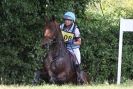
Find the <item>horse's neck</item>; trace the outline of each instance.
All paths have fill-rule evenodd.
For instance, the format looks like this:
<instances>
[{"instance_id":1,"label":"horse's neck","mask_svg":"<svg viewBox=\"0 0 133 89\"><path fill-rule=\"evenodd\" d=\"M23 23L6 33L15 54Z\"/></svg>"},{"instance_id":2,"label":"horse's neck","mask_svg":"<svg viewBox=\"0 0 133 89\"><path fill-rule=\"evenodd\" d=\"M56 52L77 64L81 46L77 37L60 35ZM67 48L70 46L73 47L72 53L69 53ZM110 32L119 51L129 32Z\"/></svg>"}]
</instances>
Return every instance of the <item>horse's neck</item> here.
<instances>
[{"instance_id":1,"label":"horse's neck","mask_svg":"<svg viewBox=\"0 0 133 89\"><path fill-rule=\"evenodd\" d=\"M58 45L58 47L64 49L66 49L64 41L63 36L61 32L61 28L60 31L58 33L58 39L57 39L59 47Z\"/></svg>"},{"instance_id":2,"label":"horse's neck","mask_svg":"<svg viewBox=\"0 0 133 89\"><path fill-rule=\"evenodd\" d=\"M53 55L58 56L65 55L67 51L66 47L65 46L64 40L61 32L61 29L58 28L56 40L56 43L51 47L51 51Z\"/></svg>"},{"instance_id":3,"label":"horse's neck","mask_svg":"<svg viewBox=\"0 0 133 89\"><path fill-rule=\"evenodd\" d=\"M53 57L60 56L64 56L65 55L67 51L65 50L67 50L63 41L64 40L57 40L57 44L56 42L55 44L51 46L50 50L50 54L51 53Z\"/></svg>"}]
</instances>

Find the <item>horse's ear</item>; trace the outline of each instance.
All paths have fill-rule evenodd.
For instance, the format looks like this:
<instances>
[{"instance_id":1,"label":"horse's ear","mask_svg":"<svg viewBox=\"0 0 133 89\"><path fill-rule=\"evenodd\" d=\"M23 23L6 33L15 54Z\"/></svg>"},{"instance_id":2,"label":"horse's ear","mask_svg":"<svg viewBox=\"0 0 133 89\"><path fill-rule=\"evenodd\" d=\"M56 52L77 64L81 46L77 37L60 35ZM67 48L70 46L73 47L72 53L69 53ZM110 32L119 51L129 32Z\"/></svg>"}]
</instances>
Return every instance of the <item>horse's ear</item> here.
<instances>
[{"instance_id":1,"label":"horse's ear","mask_svg":"<svg viewBox=\"0 0 133 89\"><path fill-rule=\"evenodd\" d=\"M56 20L56 18L53 14L51 20L54 21Z\"/></svg>"},{"instance_id":2,"label":"horse's ear","mask_svg":"<svg viewBox=\"0 0 133 89\"><path fill-rule=\"evenodd\" d=\"M45 16L45 24L48 23L49 19L48 16Z\"/></svg>"}]
</instances>

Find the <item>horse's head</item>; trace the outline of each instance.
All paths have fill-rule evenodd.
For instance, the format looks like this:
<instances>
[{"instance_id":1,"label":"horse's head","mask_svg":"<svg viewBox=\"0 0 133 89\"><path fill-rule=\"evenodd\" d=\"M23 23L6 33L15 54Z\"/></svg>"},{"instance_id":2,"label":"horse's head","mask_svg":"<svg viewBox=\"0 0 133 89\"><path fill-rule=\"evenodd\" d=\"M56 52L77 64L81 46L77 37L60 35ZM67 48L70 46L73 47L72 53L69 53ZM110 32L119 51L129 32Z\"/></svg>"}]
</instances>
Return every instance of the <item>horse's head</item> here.
<instances>
[{"instance_id":1,"label":"horse's head","mask_svg":"<svg viewBox=\"0 0 133 89\"><path fill-rule=\"evenodd\" d=\"M51 45L56 41L58 34L59 26L57 22L55 21L55 17L51 17L53 18L51 20L47 20L44 28L44 37L43 41L42 46L46 46L46 47Z\"/></svg>"}]
</instances>

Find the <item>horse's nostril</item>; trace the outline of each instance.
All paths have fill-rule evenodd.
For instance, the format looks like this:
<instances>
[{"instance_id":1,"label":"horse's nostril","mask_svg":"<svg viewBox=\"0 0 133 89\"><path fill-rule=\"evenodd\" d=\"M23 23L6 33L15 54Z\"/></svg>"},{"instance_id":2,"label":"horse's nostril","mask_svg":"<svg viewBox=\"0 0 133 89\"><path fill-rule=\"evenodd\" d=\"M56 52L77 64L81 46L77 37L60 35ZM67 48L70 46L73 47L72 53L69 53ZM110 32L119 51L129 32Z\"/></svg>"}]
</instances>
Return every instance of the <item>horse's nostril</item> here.
<instances>
[{"instance_id":1,"label":"horse's nostril","mask_svg":"<svg viewBox=\"0 0 133 89\"><path fill-rule=\"evenodd\" d=\"M46 48L46 44L42 44L42 48Z\"/></svg>"},{"instance_id":2,"label":"horse's nostril","mask_svg":"<svg viewBox=\"0 0 133 89\"><path fill-rule=\"evenodd\" d=\"M42 48L44 48L48 49L49 47L49 45L48 44L44 44L43 43Z\"/></svg>"}]
</instances>

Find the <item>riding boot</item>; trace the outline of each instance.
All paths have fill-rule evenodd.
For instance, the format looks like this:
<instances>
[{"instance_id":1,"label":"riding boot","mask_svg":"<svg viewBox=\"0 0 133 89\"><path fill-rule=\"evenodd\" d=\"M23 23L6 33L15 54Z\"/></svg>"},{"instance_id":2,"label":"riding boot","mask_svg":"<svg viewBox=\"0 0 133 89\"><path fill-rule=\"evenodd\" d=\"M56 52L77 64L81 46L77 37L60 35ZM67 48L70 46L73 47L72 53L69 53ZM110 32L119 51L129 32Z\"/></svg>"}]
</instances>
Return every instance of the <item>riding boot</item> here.
<instances>
[{"instance_id":1,"label":"riding boot","mask_svg":"<svg viewBox=\"0 0 133 89\"><path fill-rule=\"evenodd\" d=\"M81 80L80 75L80 70L81 72L80 65L78 64L76 64L76 70L77 78L77 82L80 83L80 78Z\"/></svg>"}]
</instances>

